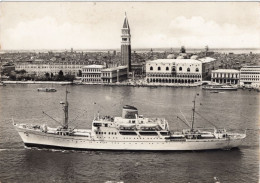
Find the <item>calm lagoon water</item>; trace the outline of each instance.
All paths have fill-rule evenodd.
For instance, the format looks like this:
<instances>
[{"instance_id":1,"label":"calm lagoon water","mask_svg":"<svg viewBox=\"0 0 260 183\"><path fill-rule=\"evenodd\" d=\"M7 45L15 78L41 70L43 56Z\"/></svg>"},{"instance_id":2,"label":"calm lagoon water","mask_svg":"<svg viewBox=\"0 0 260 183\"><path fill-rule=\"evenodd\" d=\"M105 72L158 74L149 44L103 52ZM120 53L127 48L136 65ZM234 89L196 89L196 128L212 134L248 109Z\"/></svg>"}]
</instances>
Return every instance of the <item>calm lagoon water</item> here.
<instances>
[{"instance_id":1,"label":"calm lagoon water","mask_svg":"<svg viewBox=\"0 0 260 183\"><path fill-rule=\"evenodd\" d=\"M186 128L184 124L177 119L176 115L182 116L180 110L190 121L193 97L198 93L196 107L198 112L206 118L220 127L225 127L229 129L242 130L247 129L247 137L242 146L238 149L227 151L222 150L194 152L126 152L86 151L82 152L76 151L64 151L29 149L24 148L22 141L12 126L12 116L16 123L47 124L54 127L59 125L41 112L44 111L58 120L62 120L62 111L59 102L64 100L66 86L55 85L57 92L53 93L37 92L37 87L48 87L48 85L9 85L0 88L0 182L107 182L112 181L121 182L177 182L214 182L213 177L217 177L221 182L259 182L259 174L259 92L242 90L219 93L211 93L200 88L151 88L94 86L67 86L70 92L69 99L71 126L82 128L90 128L95 111L105 115L120 116L122 106L127 104L136 106L141 114L148 117L165 117L169 122L171 130ZM208 123L197 115L194 122L196 127L211 127ZM77 116L80 116L74 121Z\"/></svg>"}]
</instances>

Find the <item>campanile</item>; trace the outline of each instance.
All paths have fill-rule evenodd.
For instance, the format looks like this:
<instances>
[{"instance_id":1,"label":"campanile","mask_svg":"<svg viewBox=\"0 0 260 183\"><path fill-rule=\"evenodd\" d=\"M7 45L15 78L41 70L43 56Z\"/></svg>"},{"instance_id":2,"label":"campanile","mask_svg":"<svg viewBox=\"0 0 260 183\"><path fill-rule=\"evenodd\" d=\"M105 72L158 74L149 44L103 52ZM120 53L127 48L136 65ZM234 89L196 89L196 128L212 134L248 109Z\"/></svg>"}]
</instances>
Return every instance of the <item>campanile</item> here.
<instances>
[{"instance_id":1,"label":"campanile","mask_svg":"<svg viewBox=\"0 0 260 183\"><path fill-rule=\"evenodd\" d=\"M128 73L131 72L131 39L130 28L126 14L125 15L125 20L124 18L123 28L120 30L122 31L121 38L121 65L127 66L128 70L127 68Z\"/></svg>"}]
</instances>

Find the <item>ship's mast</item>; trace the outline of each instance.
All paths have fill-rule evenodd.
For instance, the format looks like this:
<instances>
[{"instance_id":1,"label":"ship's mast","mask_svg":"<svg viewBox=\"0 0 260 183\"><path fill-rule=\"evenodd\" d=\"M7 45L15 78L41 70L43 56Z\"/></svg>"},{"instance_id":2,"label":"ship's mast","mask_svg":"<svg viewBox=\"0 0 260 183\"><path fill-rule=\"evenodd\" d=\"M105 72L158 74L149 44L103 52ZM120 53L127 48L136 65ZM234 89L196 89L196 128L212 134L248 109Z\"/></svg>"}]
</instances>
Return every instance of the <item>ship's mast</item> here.
<instances>
[{"instance_id":1,"label":"ship's mast","mask_svg":"<svg viewBox=\"0 0 260 183\"><path fill-rule=\"evenodd\" d=\"M65 102L63 105L64 116L63 127L64 129L68 129L68 106L69 104L67 100L67 94L69 93L66 88Z\"/></svg>"},{"instance_id":2,"label":"ship's mast","mask_svg":"<svg viewBox=\"0 0 260 183\"><path fill-rule=\"evenodd\" d=\"M193 101L194 106L193 104L193 107L192 112L193 110L192 117L192 122L191 131L193 131L194 123L195 110L195 106L196 94Z\"/></svg>"}]
</instances>

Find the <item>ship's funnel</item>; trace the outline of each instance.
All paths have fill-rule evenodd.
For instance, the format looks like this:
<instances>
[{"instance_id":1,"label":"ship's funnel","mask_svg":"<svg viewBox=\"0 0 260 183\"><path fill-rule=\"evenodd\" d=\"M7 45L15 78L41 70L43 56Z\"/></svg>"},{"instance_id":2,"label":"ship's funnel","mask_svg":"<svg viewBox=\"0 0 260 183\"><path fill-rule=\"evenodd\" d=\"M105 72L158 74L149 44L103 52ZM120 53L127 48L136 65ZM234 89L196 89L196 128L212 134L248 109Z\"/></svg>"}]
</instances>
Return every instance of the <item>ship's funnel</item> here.
<instances>
[{"instance_id":1,"label":"ship's funnel","mask_svg":"<svg viewBox=\"0 0 260 183\"><path fill-rule=\"evenodd\" d=\"M138 112L137 108L136 108L132 106L126 105L123 107L122 114L122 118L129 119L135 119L136 117L137 115L138 117Z\"/></svg>"}]
</instances>

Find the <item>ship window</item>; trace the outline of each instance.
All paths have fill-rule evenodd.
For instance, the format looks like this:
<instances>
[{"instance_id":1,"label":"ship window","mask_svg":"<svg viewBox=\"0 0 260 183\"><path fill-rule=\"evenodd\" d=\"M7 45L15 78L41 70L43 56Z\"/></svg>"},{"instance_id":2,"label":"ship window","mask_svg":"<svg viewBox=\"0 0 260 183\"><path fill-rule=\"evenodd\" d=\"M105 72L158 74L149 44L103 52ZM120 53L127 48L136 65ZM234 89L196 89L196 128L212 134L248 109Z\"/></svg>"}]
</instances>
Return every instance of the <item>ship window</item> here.
<instances>
[{"instance_id":1,"label":"ship window","mask_svg":"<svg viewBox=\"0 0 260 183\"><path fill-rule=\"evenodd\" d=\"M136 132L118 132L122 135L137 135Z\"/></svg>"},{"instance_id":2,"label":"ship window","mask_svg":"<svg viewBox=\"0 0 260 183\"><path fill-rule=\"evenodd\" d=\"M169 69L169 67L166 67L166 71L170 70Z\"/></svg>"},{"instance_id":3,"label":"ship window","mask_svg":"<svg viewBox=\"0 0 260 183\"><path fill-rule=\"evenodd\" d=\"M101 123L93 123L93 126L97 127L101 126Z\"/></svg>"},{"instance_id":4,"label":"ship window","mask_svg":"<svg viewBox=\"0 0 260 183\"><path fill-rule=\"evenodd\" d=\"M106 134L106 132L103 133Z\"/></svg>"},{"instance_id":5,"label":"ship window","mask_svg":"<svg viewBox=\"0 0 260 183\"><path fill-rule=\"evenodd\" d=\"M162 70L161 69L161 67L158 67L158 71Z\"/></svg>"},{"instance_id":6,"label":"ship window","mask_svg":"<svg viewBox=\"0 0 260 183\"><path fill-rule=\"evenodd\" d=\"M156 133L158 132L139 132L140 135L149 136L159 135Z\"/></svg>"},{"instance_id":7,"label":"ship window","mask_svg":"<svg viewBox=\"0 0 260 183\"><path fill-rule=\"evenodd\" d=\"M110 135L110 132L107 133Z\"/></svg>"},{"instance_id":8,"label":"ship window","mask_svg":"<svg viewBox=\"0 0 260 183\"><path fill-rule=\"evenodd\" d=\"M182 71L182 67L179 67L179 71Z\"/></svg>"},{"instance_id":9,"label":"ship window","mask_svg":"<svg viewBox=\"0 0 260 183\"><path fill-rule=\"evenodd\" d=\"M161 135L169 135L168 132L160 132Z\"/></svg>"},{"instance_id":10,"label":"ship window","mask_svg":"<svg viewBox=\"0 0 260 183\"><path fill-rule=\"evenodd\" d=\"M190 72L190 68L187 68L187 72Z\"/></svg>"},{"instance_id":11,"label":"ship window","mask_svg":"<svg viewBox=\"0 0 260 183\"><path fill-rule=\"evenodd\" d=\"M199 70L200 69L196 68L196 72L199 72Z\"/></svg>"},{"instance_id":12,"label":"ship window","mask_svg":"<svg viewBox=\"0 0 260 183\"><path fill-rule=\"evenodd\" d=\"M108 124L105 124L105 127L108 127Z\"/></svg>"},{"instance_id":13,"label":"ship window","mask_svg":"<svg viewBox=\"0 0 260 183\"><path fill-rule=\"evenodd\" d=\"M133 120L132 123L135 123L135 120Z\"/></svg>"},{"instance_id":14,"label":"ship window","mask_svg":"<svg viewBox=\"0 0 260 183\"><path fill-rule=\"evenodd\" d=\"M150 70L153 70L153 67L151 65Z\"/></svg>"}]
</instances>

